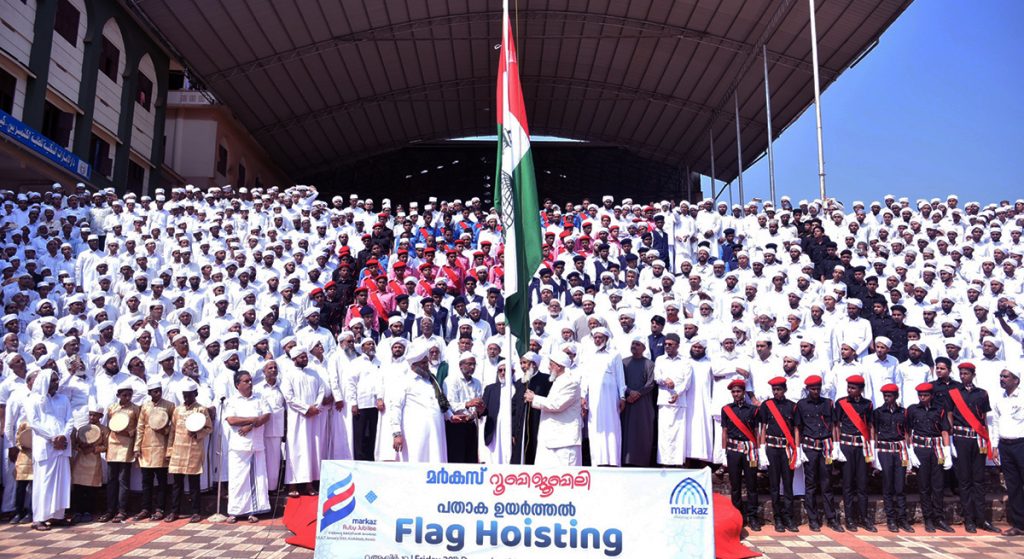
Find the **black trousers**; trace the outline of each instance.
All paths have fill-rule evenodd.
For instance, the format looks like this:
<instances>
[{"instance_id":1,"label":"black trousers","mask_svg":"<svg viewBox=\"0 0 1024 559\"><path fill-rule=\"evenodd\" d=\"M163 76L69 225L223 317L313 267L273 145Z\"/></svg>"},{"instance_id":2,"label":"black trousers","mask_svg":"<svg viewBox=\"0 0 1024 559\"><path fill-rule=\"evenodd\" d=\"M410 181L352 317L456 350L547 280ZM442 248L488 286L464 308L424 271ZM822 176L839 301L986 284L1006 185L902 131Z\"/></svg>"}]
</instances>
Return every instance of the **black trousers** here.
<instances>
[{"instance_id":1,"label":"black trousers","mask_svg":"<svg viewBox=\"0 0 1024 559\"><path fill-rule=\"evenodd\" d=\"M71 508L73 513L80 514L92 513L95 509L102 491L103 487L96 487L77 485L73 485L71 493Z\"/></svg>"},{"instance_id":2,"label":"black trousers","mask_svg":"<svg viewBox=\"0 0 1024 559\"><path fill-rule=\"evenodd\" d=\"M1008 522L1014 528L1024 530L1024 438L1018 439L1002 439L998 446L1002 471L1007 489L1006 514Z\"/></svg>"},{"instance_id":3,"label":"black trousers","mask_svg":"<svg viewBox=\"0 0 1024 559\"><path fill-rule=\"evenodd\" d=\"M28 488L32 480L17 480L15 488L15 511L18 516L23 516L29 513L31 504L30 499L31 496L28 493Z\"/></svg>"},{"instance_id":4,"label":"black trousers","mask_svg":"<svg viewBox=\"0 0 1024 559\"><path fill-rule=\"evenodd\" d=\"M464 423L456 423L446 422L446 438L449 463L463 463L474 464L478 463L478 442L477 425L475 421Z\"/></svg>"},{"instance_id":5,"label":"black trousers","mask_svg":"<svg viewBox=\"0 0 1024 559\"><path fill-rule=\"evenodd\" d=\"M984 507L986 489L985 480L985 466L987 454L981 452L976 438L970 437L951 436L951 441L957 453L953 466L959 486L959 496L963 511L965 522L983 523L986 517Z\"/></svg>"},{"instance_id":6,"label":"black trousers","mask_svg":"<svg viewBox=\"0 0 1024 559\"><path fill-rule=\"evenodd\" d=\"M170 496L168 489L168 475L167 468L141 468L142 476L142 509L150 512L167 510ZM155 495L153 490L155 485L156 490Z\"/></svg>"},{"instance_id":7,"label":"black trousers","mask_svg":"<svg viewBox=\"0 0 1024 559\"><path fill-rule=\"evenodd\" d=\"M923 520L935 522L944 519L943 502L943 470L933 449L913 447L920 464L918 471L918 482Z\"/></svg>"},{"instance_id":8,"label":"black trousers","mask_svg":"<svg viewBox=\"0 0 1024 559\"><path fill-rule=\"evenodd\" d=\"M376 433L379 416L379 411L375 408L359 408L359 414L353 418L353 451L355 460L369 461L373 461L375 456Z\"/></svg>"},{"instance_id":9,"label":"black trousers","mask_svg":"<svg viewBox=\"0 0 1024 559\"><path fill-rule=\"evenodd\" d=\"M749 461L745 453L733 450L727 450L727 468L731 489L731 500L734 507L742 514L745 519L757 517L758 501L757 487L756 483L757 468L749 466ZM747 495L746 502L742 502L742 489L745 484Z\"/></svg>"},{"instance_id":10,"label":"black trousers","mask_svg":"<svg viewBox=\"0 0 1024 559\"><path fill-rule=\"evenodd\" d=\"M793 493L793 471L789 466L789 460L785 448L766 447L766 452L769 462L768 470L769 484L773 508L774 521L788 523L794 520L792 513Z\"/></svg>"},{"instance_id":11,"label":"black trousers","mask_svg":"<svg viewBox=\"0 0 1024 559\"><path fill-rule=\"evenodd\" d=\"M883 505L886 518L888 522L903 522L908 520L906 509L905 482L906 476L906 468L903 464L901 454L896 452L884 452L878 451L878 457L881 467Z\"/></svg>"},{"instance_id":12,"label":"black trousers","mask_svg":"<svg viewBox=\"0 0 1024 559\"><path fill-rule=\"evenodd\" d=\"M846 459L842 464L842 485L845 515L847 523L861 524L866 521L866 513L867 499L866 495L867 477L867 466L862 447L841 444L840 449Z\"/></svg>"},{"instance_id":13,"label":"black trousers","mask_svg":"<svg viewBox=\"0 0 1024 559\"><path fill-rule=\"evenodd\" d=\"M126 513L127 503L127 494L129 490L132 463L128 462L108 462L107 503L107 512L112 515L119 513Z\"/></svg>"},{"instance_id":14,"label":"black trousers","mask_svg":"<svg viewBox=\"0 0 1024 559\"><path fill-rule=\"evenodd\" d=\"M189 499L191 507L190 513L194 515L200 514L200 475L177 474L173 474L173 496L171 508L171 512L181 515L181 501L183 500L185 492L185 484L188 483L189 488Z\"/></svg>"},{"instance_id":15,"label":"black trousers","mask_svg":"<svg viewBox=\"0 0 1024 559\"><path fill-rule=\"evenodd\" d=\"M838 519L830 486L830 465L826 463L825 453L821 450L810 449L806 447L802 449L809 461L803 464L805 479L805 495L804 504L808 520L821 524L823 516L819 513L818 500L821 499L825 520L831 522Z\"/></svg>"}]
</instances>

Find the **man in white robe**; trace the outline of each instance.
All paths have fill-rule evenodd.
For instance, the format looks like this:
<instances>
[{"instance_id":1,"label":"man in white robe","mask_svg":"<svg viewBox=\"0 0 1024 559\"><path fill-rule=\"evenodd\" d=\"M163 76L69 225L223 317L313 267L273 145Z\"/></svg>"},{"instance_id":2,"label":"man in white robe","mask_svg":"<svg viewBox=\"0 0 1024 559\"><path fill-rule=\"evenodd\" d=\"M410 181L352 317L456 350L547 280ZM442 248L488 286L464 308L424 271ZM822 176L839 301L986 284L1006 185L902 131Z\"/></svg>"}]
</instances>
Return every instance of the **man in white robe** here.
<instances>
[{"instance_id":1,"label":"man in white robe","mask_svg":"<svg viewBox=\"0 0 1024 559\"><path fill-rule=\"evenodd\" d=\"M48 530L47 521L64 518L66 509L70 507L71 483L71 439L73 428L70 403L66 397L58 393L59 383L57 373L46 370L40 373L27 403L27 413L28 423L32 431L33 485L32 501L33 527L37 530Z\"/></svg>"},{"instance_id":2,"label":"man in white robe","mask_svg":"<svg viewBox=\"0 0 1024 559\"><path fill-rule=\"evenodd\" d=\"M436 379L431 375L429 367L429 350L436 345L429 341L419 339L410 346L407 356L408 372L400 380L393 397L387 404L391 430L392 447L398 455L398 460L404 462L447 463L447 447L445 435L445 420L450 411L448 403Z\"/></svg>"},{"instance_id":3,"label":"man in white robe","mask_svg":"<svg viewBox=\"0 0 1024 559\"><path fill-rule=\"evenodd\" d=\"M600 327L590 332L595 346L582 354L580 367L581 385L589 439L591 466L619 466L621 462L621 425L620 414L625 406L626 387L621 355L609 346L610 333L607 328Z\"/></svg>"},{"instance_id":4,"label":"man in white robe","mask_svg":"<svg viewBox=\"0 0 1024 559\"><path fill-rule=\"evenodd\" d=\"M255 391L266 403L270 411L270 420L263 428L264 444L268 485L269 490L277 491L279 487L282 450L282 440L285 434L285 424L286 404L281 391L277 361L268 361L262 366L263 381L255 387Z\"/></svg>"},{"instance_id":5,"label":"man in white robe","mask_svg":"<svg viewBox=\"0 0 1024 559\"><path fill-rule=\"evenodd\" d=\"M679 353L680 339L679 334L671 333L666 335L664 341L665 353L655 361L655 381L660 389L657 398L658 413L657 426L657 463L666 466L682 466L686 458L686 444L687 434L686 409L688 402L686 395L692 382L691 369Z\"/></svg>"},{"instance_id":6,"label":"man in white robe","mask_svg":"<svg viewBox=\"0 0 1024 559\"><path fill-rule=\"evenodd\" d=\"M308 368L309 359L306 348L296 345L288 353L291 362L281 375L281 392L284 397L287 408L287 434L285 483L292 486L289 496L295 497L299 496L298 485L305 484L308 495L316 495L313 482L319 480L320 476L321 448L322 450L319 416L326 389L317 373Z\"/></svg>"},{"instance_id":7,"label":"man in white robe","mask_svg":"<svg viewBox=\"0 0 1024 559\"><path fill-rule=\"evenodd\" d=\"M524 400L533 408L541 411L541 415L537 437L537 452L534 465L543 467L581 466L583 462L582 443L582 394L580 378L577 373L568 371L568 366L572 363L564 352L553 352L548 361L550 375L553 381L547 396L538 395L529 389L524 392Z\"/></svg>"},{"instance_id":8,"label":"man in white robe","mask_svg":"<svg viewBox=\"0 0 1024 559\"><path fill-rule=\"evenodd\" d=\"M686 404L686 420L687 428L686 454L687 458L707 463L713 461L714 449L713 437L714 433L713 423L710 419L714 412L712 405L712 387L714 380L712 361L706 355L707 339L699 336L690 340L690 359L689 364L691 384L685 394Z\"/></svg>"},{"instance_id":9,"label":"man in white robe","mask_svg":"<svg viewBox=\"0 0 1024 559\"><path fill-rule=\"evenodd\" d=\"M227 399L223 407L224 420L228 426L228 523L234 523L237 516L247 515L249 522L256 522L258 514L270 512L264 432L265 426L271 419L270 409L266 401L253 392L252 375L242 370L232 374L236 393Z\"/></svg>"}]
</instances>

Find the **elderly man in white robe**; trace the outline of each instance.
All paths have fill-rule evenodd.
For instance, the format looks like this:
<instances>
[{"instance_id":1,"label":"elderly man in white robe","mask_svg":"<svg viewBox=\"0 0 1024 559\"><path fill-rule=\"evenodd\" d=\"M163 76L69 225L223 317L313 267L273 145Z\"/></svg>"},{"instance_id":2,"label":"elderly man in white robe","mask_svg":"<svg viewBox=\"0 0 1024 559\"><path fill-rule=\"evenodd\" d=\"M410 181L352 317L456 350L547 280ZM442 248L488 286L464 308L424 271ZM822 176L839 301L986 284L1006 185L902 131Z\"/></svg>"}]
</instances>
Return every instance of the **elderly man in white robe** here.
<instances>
[{"instance_id":1,"label":"elderly man in white robe","mask_svg":"<svg viewBox=\"0 0 1024 559\"><path fill-rule=\"evenodd\" d=\"M690 359L689 363L691 383L685 395L686 400L687 446L687 458L705 463L713 462L714 453L714 434L713 423L710 419L714 412L712 405L712 386L714 382L713 365L706 353L708 343L705 337L698 336L690 340Z\"/></svg>"},{"instance_id":2,"label":"elderly man in white robe","mask_svg":"<svg viewBox=\"0 0 1024 559\"><path fill-rule=\"evenodd\" d=\"M285 364L285 368L281 375L281 391L287 407L287 434L285 483L290 485L289 497L299 497L298 485L304 485L308 495L317 495L314 483L320 479L321 443L320 421L318 417L322 411L321 406L325 396L326 389L317 373L307 367L309 360L307 349L301 346L295 346L289 350L288 355L291 362Z\"/></svg>"},{"instance_id":3,"label":"elderly man in white robe","mask_svg":"<svg viewBox=\"0 0 1024 559\"><path fill-rule=\"evenodd\" d=\"M233 375L235 394L227 399L223 408L224 419L228 426L228 523L236 523L238 516L245 515L250 523L258 522L258 515L270 512L264 432L265 426L271 419L271 410L266 401L254 393L251 375L245 371L236 371Z\"/></svg>"},{"instance_id":4,"label":"elderly man in white robe","mask_svg":"<svg viewBox=\"0 0 1024 559\"><path fill-rule=\"evenodd\" d=\"M447 447L445 435L445 419L450 413L449 404L438 382L429 371L429 350L436 345L424 339L418 339L409 349L406 359L408 370L396 388L394 396L387 404L392 433L392 447L402 462L447 463Z\"/></svg>"},{"instance_id":5,"label":"elderly man in white robe","mask_svg":"<svg viewBox=\"0 0 1024 559\"><path fill-rule=\"evenodd\" d=\"M537 451L534 464L539 467L581 466L583 462L582 441L582 393L580 377L567 369L572 362L564 352L554 352L548 360L549 371L553 381L547 396L541 396L528 389L524 392L524 401L534 409L540 410L541 414L537 438Z\"/></svg>"},{"instance_id":6,"label":"elderly man in white robe","mask_svg":"<svg viewBox=\"0 0 1024 559\"><path fill-rule=\"evenodd\" d=\"M285 434L285 424L286 404L281 389L277 361L269 360L262 366L263 381L255 386L255 391L266 403L269 409L270 418L267 424L263 427L264 445L266 457L268 488L273 491L279 490L282 449L282 441Z\"/></svg>"},{"instance_id":7,"label":"elderly man in white robe","mask_svg":"<svg viewBox=\"0 0 1024 559\"><path fill-rule=\"evenodd\" d=\"M391 416L391 408L386 404L395 398L396 391L404 387L404 377L410 371L404 359L409 343L405 338L395 337L383 342L389 353L387 362L382 365L376 376L378 384L376 391L376 404L379 414L378 418L374 459L378 461L400 461L400 453L396 452L393 447Z\"/></svg>"},{"instance_id":8,"label":"elderly man in white robe","mask_svg":"<svg viewBox=\"0 0 1024 559\"><path fill-rule=\"evenodd\" d=\"M33 528L42 531L50 530L48 522L55 519L63 521L66 511L70 506L71 484L71 438L73 431L71 404L66 397L58 393L59 383L57 373L44 370L34 385L26 405L28 423L32 433L33 483L32 502Z\"/></svg>"},{"instance_id":9,"label":"elderly man in white robe","mask_svg":"<svg viewBox=\"0 0 1024 559\"><path fill-rule=\"evenodd\" d=\"M619 466L621 462L621 425L620 414L625 407L626 385L621 355L614 349L609 346L610 333L607 328L599 327L591 332L593 347L582 351L580 369L582 395L590 446L590 463L594 466Z\"/></svg>"}]
</instances>

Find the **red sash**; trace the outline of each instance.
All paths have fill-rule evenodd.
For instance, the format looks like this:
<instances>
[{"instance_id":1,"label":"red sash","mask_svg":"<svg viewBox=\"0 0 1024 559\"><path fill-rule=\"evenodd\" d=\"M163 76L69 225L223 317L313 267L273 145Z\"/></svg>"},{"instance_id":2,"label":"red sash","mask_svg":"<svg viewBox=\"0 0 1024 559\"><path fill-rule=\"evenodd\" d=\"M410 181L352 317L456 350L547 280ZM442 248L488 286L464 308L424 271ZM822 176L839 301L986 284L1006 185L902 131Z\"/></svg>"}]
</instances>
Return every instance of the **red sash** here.
<instances>
[{"instance_id":1,"label":"red sash","mask_svg":"<svg viewBox=\"0 0 1024 559\"><path fill-rule=\"evenodd\" d=\"M985 448L989 459L993 459L992 447L987 429L968 407L959 389L951 389L949 394L955 406L971 427L984 442Z\"/></svg>"},{"instance_id":2,"label":"red sash","mask_svg":"<svg viewBox=\"0 0 1024 559\"><path fill-rule=\"evenodd\" d=\"M457 269L446 265L442 268L442 272L446 275L450 283L453 287L460 288L460 275L457 270Z\"/></svg>"},{"instance_id":3,"label":"red sash","mask_svg":"<svg viewBox=\"0 0 1024 559\"><path fill-rule=\"evenodd\" d=\"M840 406L863 438L866 445L870 442L870 433L867 426L860 415L856 411L849 402L850 401L844 399L839 402Z\"/></svg>"},{"instance_id":4,"label":"red sash","mask_svg":"<svg viewBox=\"0 0 1024 559\"><path fill-rule=\"evenodd\" d=\"M406 293L404 285L396 280L391 280L388 285L389 291L397 297L398 296Z\"/></svg>"},{"instance_id":5,"label":"red sash","mask_svg":"<svg viewBox=\"0 0 1024 559\"><path fill-rule=\"evenodd\" d=\"M747 425L741 421L729 405L724 406L722 411L728 416L730 420L745 437L755 445L757 440Z\"/></svg>"},{"instance_id":6,"label":"red sash","mask_svg":"<svg viewBox=\"0 0 1024 559\"><path fill-rule=\"evenodd\" d=\"M791 470L795 470L797 466L797 451L794 437L788 425L785 421L780 412L775 404L774 400L769 399L766 403L767 407L782 431L787 441L787 446L789 450L789 466Z\"/></svg>"}]
</instances>

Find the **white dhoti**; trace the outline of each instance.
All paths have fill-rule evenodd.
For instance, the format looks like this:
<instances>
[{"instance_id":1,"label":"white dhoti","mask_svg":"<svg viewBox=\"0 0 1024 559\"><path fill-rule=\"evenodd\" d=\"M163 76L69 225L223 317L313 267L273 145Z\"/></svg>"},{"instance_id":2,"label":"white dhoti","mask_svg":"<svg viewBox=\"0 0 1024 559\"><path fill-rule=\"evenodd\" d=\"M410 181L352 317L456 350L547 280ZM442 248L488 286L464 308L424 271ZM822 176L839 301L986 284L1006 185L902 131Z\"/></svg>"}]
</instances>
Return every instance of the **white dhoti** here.
<instances>
[{"instance_id":1,"label":"white dhoti","mask_svg":"<svg viewBox=\"0 0 1024 559\"><path fill-rule=\"evenodd\" d=\"M6 513L14 510L16 481L15 478L15 463L9 460L7 450L4 445L0 445L3 450L2 463L2 475L3 491L2 500L0 500L0 513Z\"/></svg>"},{"instance_id":2,"label":"white dhoti","mask_svg":"<svg viewBox=\"0 0 1024 559\"><path fill-rule=\"evenodd\" d=\"M552 448L547 448L543 446L538 446L535 459L535 466L540 467L550 467L579 466L583 466L582 445L575 445L575 446Z\"/></svg>"},{"instance_id":3,"label":"white dhoti","mask_svg":"<svg viewBox=\"0 0 1024 559\"><path fill-rule=\"evenodd\" d=\"M71 476L70 459L62 453L47 459L33 461L33 479L39 483L33 483L32 496L32 506L33 522L43 522L53 519L63 519L65 512L70 506Z\"/></svg>"},{"instance_id":4,"label":"white dhoti","mask_svg":"<svg viewBox=\"0 0 1024 559\"><path fill-rule=\"evenodd\" d=\"M384 411L380 413L377 425L375 451L375 461L382 462L390 462L401 461L401 454L393 450L393 435L391 421L387 407Z\"/></svg>"},{"instance_id":5,"label":"white dhoti","mask_svg":"<svg viewBox=\"0 0 1024 559\"><path fill-rule=\"evenodd\" d=\"M282 437L278 436L266 436L264 439L266 472L269 489L275 490L279 489L281 460L282 452Z\"/></svg>"},{"instance_id":6,"label":"white dhoti","mask_svg":"<svg viewBox=\"0 0 1024 559\"><path fill-rule=\"evenodd\" d=\"M266 455L264 451L244 451L232 450L227 453L228 459L228 499L227 512L230 516L263 514L270 511L270 505L269 500Z\"/></svg>"},{"instance_id":7,"label":"white dhoti","mask_svg":"<svg viewBox=\"0 0 1024 559\"><path fill-rule=\"evenodd\" d=\"M317 417L307 418L289 409L287 426L288 436L286 447L285 483L290 484L307 483L320 479L321 445L320 441L321 435L318 429L321 424Z\"/></svg>"},{"instance_id":8,"label":"white dhoti","mask_svg":"<svg viewBox=\"0 0 1024 559\"><path fill-rule=\"evenodd\" d=\"M323 454L325 459L338 460L353 460L351 412L347 405L343 411L335 410L332 405L329 411L321 414L324 424L322 431L326 447Z\"/></svg>"},{"instance_id":9,"label":"white dhoti","mask_svg":"<svg viewBox=\"0 0 1024 559\"><path fill-rule=\"evenodd\" d=\"M686 461L686 418L687 408L674 406L658 406L658 428L657 457L658 463L663 465L680 466Z\"/></svg>"}]
</instances>

